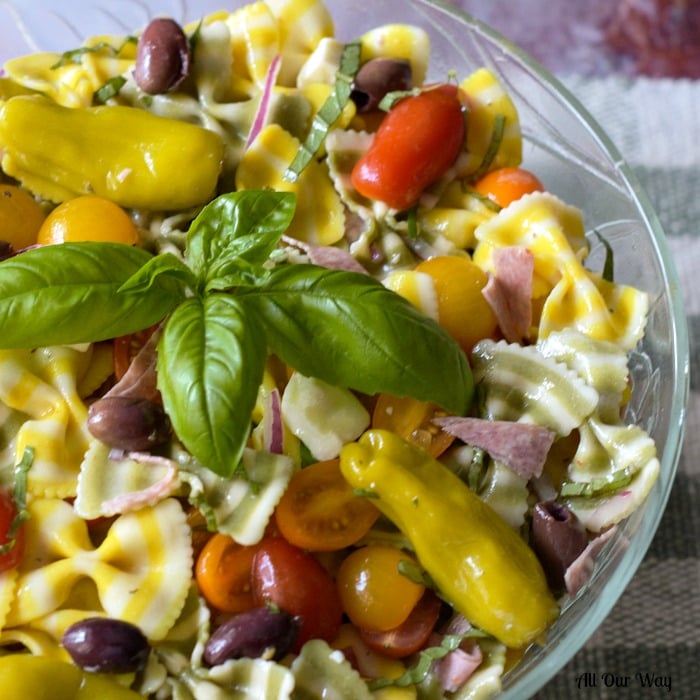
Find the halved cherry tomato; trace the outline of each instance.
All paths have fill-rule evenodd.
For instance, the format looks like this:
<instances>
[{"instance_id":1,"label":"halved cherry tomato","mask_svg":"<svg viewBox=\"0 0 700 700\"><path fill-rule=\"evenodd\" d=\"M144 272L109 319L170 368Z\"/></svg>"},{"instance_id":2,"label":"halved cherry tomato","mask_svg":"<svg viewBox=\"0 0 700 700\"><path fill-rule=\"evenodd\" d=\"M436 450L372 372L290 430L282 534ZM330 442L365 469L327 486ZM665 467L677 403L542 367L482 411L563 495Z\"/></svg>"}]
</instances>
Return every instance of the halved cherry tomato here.
<instances>
[{"instance_id":1,"label":"halved cherry tomato","mask_svg":"<svg viewBox=\"0 0 700 700\"><path fill-rule=\"evenodd\" d=\"M294 474L275 511L275 520L280 533L291 543L301 548L316 551L336 551L352 545L362 538L377 520L381 513L370 500L356 495L341 473L338 459L313 463Z\"/></svg>"},{"instance_id":2,"label":"halved cherry tomato","mask_svg":"<svg viewBox=\"0 0 700 700\"><path fill-rule=\"evenodd\" d=\"M544 191L544 187L541 181L530 171L516 167L504 167L492 171L488 173L475 183L474 188L477 192L489 198L500 206L505 207L527 194L537 191Z\"/></svg>"},{"instance_id":3,"label":"halved cherry tomato","mask_svg":"<svg viewBox=\"0 0 700 700\"><path fill-rule=\"evenodd\" d=\"M386 545L369 545L355 550L344 559L337 572L336 581L343 610L357 627L379 631L386 631L396 627L405 621L425 591L425 586L414 581L400 571L401 562L406 562L415 565L415 559L409 554L395 547Z\"/></svg>"},{"instance_id":4,"label":"halved cherry tomato","mask_svg":"<svg viewBox=\"0 0 700 700\"><path fill-rule=\"evenodd\" d=\"M342 610L334 580L313 555L293 545L280 537L262 539L254 558L251 579L254 599L257 605L272 603L288 613L300 618L300 631L295 648L297 652L305 642L316 638L331 642L336 635L342 622Z\"/></svg>"},{"instance_id":5,"label":"halved cherry tomato","mask_svg":"<svg viewBox=\"0 0 700 700\"><path fill-rule=\"evenodd\" d=\"M7 547L7 551L0 553L0 572L7 571L16 567L23 557L25 546L25 529L22 524L14 535L14 543L10 545L12 539L9 535L9 531L17 512L11 493L5 489L0 492L0 547Z\"/></svg>"},{"instance_id":6,"label":"halved cherry tomato","mask_svg":"<svg viewBox=\"0 0 700 700\"><path fill-rule=\"evenodd\" d=\"M488 281L488 274L468 257L452 255L432 257L418 264L414 270L428 274L433 278L438 300L438 323L454 337L468 354L477 342L485 338L493 337L497 328L497 320L493 311L482 292Z\"/></svg>"},{"instance_id":7,"label":"halved cherry tomato","mask_svg":"<svg viewBox=\"0 0 700 700\"><path fill-rule=\"evenodd\" d=\"M369 148L353 167L351 177L354 188L363 196L383 202L395 209L404 210L414 205L425 188L439 179L453 164L464 144L465 134L465 120L459 90L455 85L445 84L437 86L428 86L418 94L403 98L391 108L378 129Z\"/></svg>"},{"instance_id":8,"label":"halved cherry tomato","mask_svg":"<svg viewBox=\"0 0 700 700\"><path fill-rule=\"evenodd\" d=\"M255 603L251 583L251 574L253 561L258 546L245 546L238 543L230 537L221 533L216 533L204 545L198 557L195 568L195 579L201 593L207 602L213 607L222 612L235 613L246 611L254 607Z\"/></svg>"},{"instance_id":9,"label":"halved cherry tomato","mask_svg":"<svg viewBox=\"0 0 700 700\"><path fill-rule=\"evenodd\" d=\"M93 195L83 195L68 200L58 205L44 220L38 232L38 243L43 245L83 241L101 241L123 243L129 245L139 244L140 238L137 228L125 210L110 200Z\"/></svg>"},{"instance_id":10,"label":"halved cherry tomato","mask_svg":"<svg viewBox=\"0 0 700 700\"><path fill-rule=\"evenodd\" d=\"M408 441L421 447L435 457L440 455L454 442L454 437L430 422L434 417L444 414L438 405L430 402L425 402L409 397L398 397L387 394L380 394L377 399L372 416L372 427L376 429L386 429L399 435Z\"/></svg>"},{"instance_id":11,"label":"halved cherry tomato","mask_svg":"<svg viewBox=\"0 0 700 700\"><path fill-rule=\"evenodd\" d=\"M394 658L403 658L413 654L425 646L438 621L442 605L440 600L432 591L427 590L404 622L395 628L384 632L365 629L358 629L362 641L370 648L378 653Z\"/></svg>"}]
</instances>

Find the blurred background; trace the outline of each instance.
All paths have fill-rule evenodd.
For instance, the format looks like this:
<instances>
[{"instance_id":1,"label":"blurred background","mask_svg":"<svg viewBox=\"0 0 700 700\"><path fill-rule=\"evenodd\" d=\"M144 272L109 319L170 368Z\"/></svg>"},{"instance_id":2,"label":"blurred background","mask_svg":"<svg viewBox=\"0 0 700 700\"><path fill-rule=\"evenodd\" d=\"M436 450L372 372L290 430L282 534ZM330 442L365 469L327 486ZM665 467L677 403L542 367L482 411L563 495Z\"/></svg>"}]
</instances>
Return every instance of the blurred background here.
<instances>
[{"instance_id":1,"label":"blurred background","mask_svg":"<svg viewBox=\"0 0 700 700\"><path fill-rule=\"evenodd\" d=\"M451 0L455 4L491 26L522 47L552 71L561 75L573 74L590 76L616 73L631 76L640 75L652 77L700 78L700 0L516 0Z\"/></svg>"}]
</instances>

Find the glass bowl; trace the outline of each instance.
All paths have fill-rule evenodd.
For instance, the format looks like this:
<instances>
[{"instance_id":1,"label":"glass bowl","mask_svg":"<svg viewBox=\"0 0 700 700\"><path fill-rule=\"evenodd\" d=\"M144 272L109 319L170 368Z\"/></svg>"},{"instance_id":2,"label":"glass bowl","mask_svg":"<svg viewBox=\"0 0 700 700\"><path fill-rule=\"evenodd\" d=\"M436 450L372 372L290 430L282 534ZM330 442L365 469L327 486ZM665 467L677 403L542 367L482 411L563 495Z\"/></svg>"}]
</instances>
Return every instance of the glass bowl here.
<instances>
[{"instance_id":1,"label":"glass bowl","mask_svg":"<svg viewBox=\"0 0 700 700\"><path fill-rule=\"evenodd\" d=\"M604 620L637 570L655 533L669 495L681 449L688 388L688 345L686 324L678 280L663 231L633 173L608 138L572 94L527 55L480 22L441 0L327 0L340 40L349 40L381 23L396 22L418 24L429 32L432 45L429 78L442 78L453 69L460 77L483 65L497 75L518 107L524 136L523 163L538 174L551 192L583 210L587 230L600 232L614 249L616 281L635 285L650 294L650 313L645 337L630 359L634 382L628 418L642 425L656 441L661 467L659 479L644 504L618 528L597 559L591 581L565 607L543 646L530 648L521 661L504 676L502 697L520 700L537 692L572 658ZM63 51L77 47L87 36L104 33L132 33L154 16L167 15L181 21L192 21L225 5L229 9L245 3L241 0L201 0L189 2L185 0L65 0L57 6L50 0L17 0L0 4L0 60L38 50ZM591 259L603 257L603 245L593 246Z\"/></svg>"}]
</instances>

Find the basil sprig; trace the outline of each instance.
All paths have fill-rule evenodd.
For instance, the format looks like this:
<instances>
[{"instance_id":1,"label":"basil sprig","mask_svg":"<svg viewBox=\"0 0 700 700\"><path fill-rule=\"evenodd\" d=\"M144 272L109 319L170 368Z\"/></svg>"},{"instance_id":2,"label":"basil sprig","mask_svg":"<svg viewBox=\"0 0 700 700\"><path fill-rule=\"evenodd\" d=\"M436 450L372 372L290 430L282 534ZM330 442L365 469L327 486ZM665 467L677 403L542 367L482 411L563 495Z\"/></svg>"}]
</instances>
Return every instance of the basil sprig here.
<instances>
[{"instance_id":1,"label":"basil sprig","mask_svg":"<svg viewBox=\"0 0 700 700\"><path fill-rule=\"evenodd\" d=\"M452 413L463 414L471 403L473 384L468 361L460 347L440 326L370 276L303 264L270 266L269 258L294 215L296 200L291 192L247 191L222 195L206 206L190 226L184 260L172 254L153 255L137 248L111 243L85 242L35 248L0 263L0 347L15 348L97 341L131 333L165 320L158 346L158 383L165 409L180 440L198 461L221 476L230 476L237 467L250 432L252 413L269 351L303 374L369 394L383 392L435 402Z\"/></svg>"}]
</instances>

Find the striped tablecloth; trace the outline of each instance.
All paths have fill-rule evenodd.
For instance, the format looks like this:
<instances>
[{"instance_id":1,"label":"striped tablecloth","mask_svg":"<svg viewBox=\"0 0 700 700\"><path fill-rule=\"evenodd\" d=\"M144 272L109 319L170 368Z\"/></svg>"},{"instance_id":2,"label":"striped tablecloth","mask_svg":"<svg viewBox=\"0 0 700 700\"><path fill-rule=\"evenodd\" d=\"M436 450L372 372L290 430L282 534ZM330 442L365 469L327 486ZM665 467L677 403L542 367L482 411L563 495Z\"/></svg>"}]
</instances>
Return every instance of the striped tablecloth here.
<instances>
[{"instance_id":1,"label":"striped tablecloth","mask_svg":"<svg viewBox=\"0 0 700 700\"><path fill-rule=\"evenodd\" d=\"M673 698L679 700L695 700L700 697L700 372L700 283L697 276L700 270L700 81L613 77L599 78L565 78L564 80L607 132L638 175L664 226L682 283L689 325L691 352L691 395L687 417L686 438L677 478L659 530L638 572L608 618L573 660L536 696L540 700L564 698Z\"/></svg>"}]
</instances>

